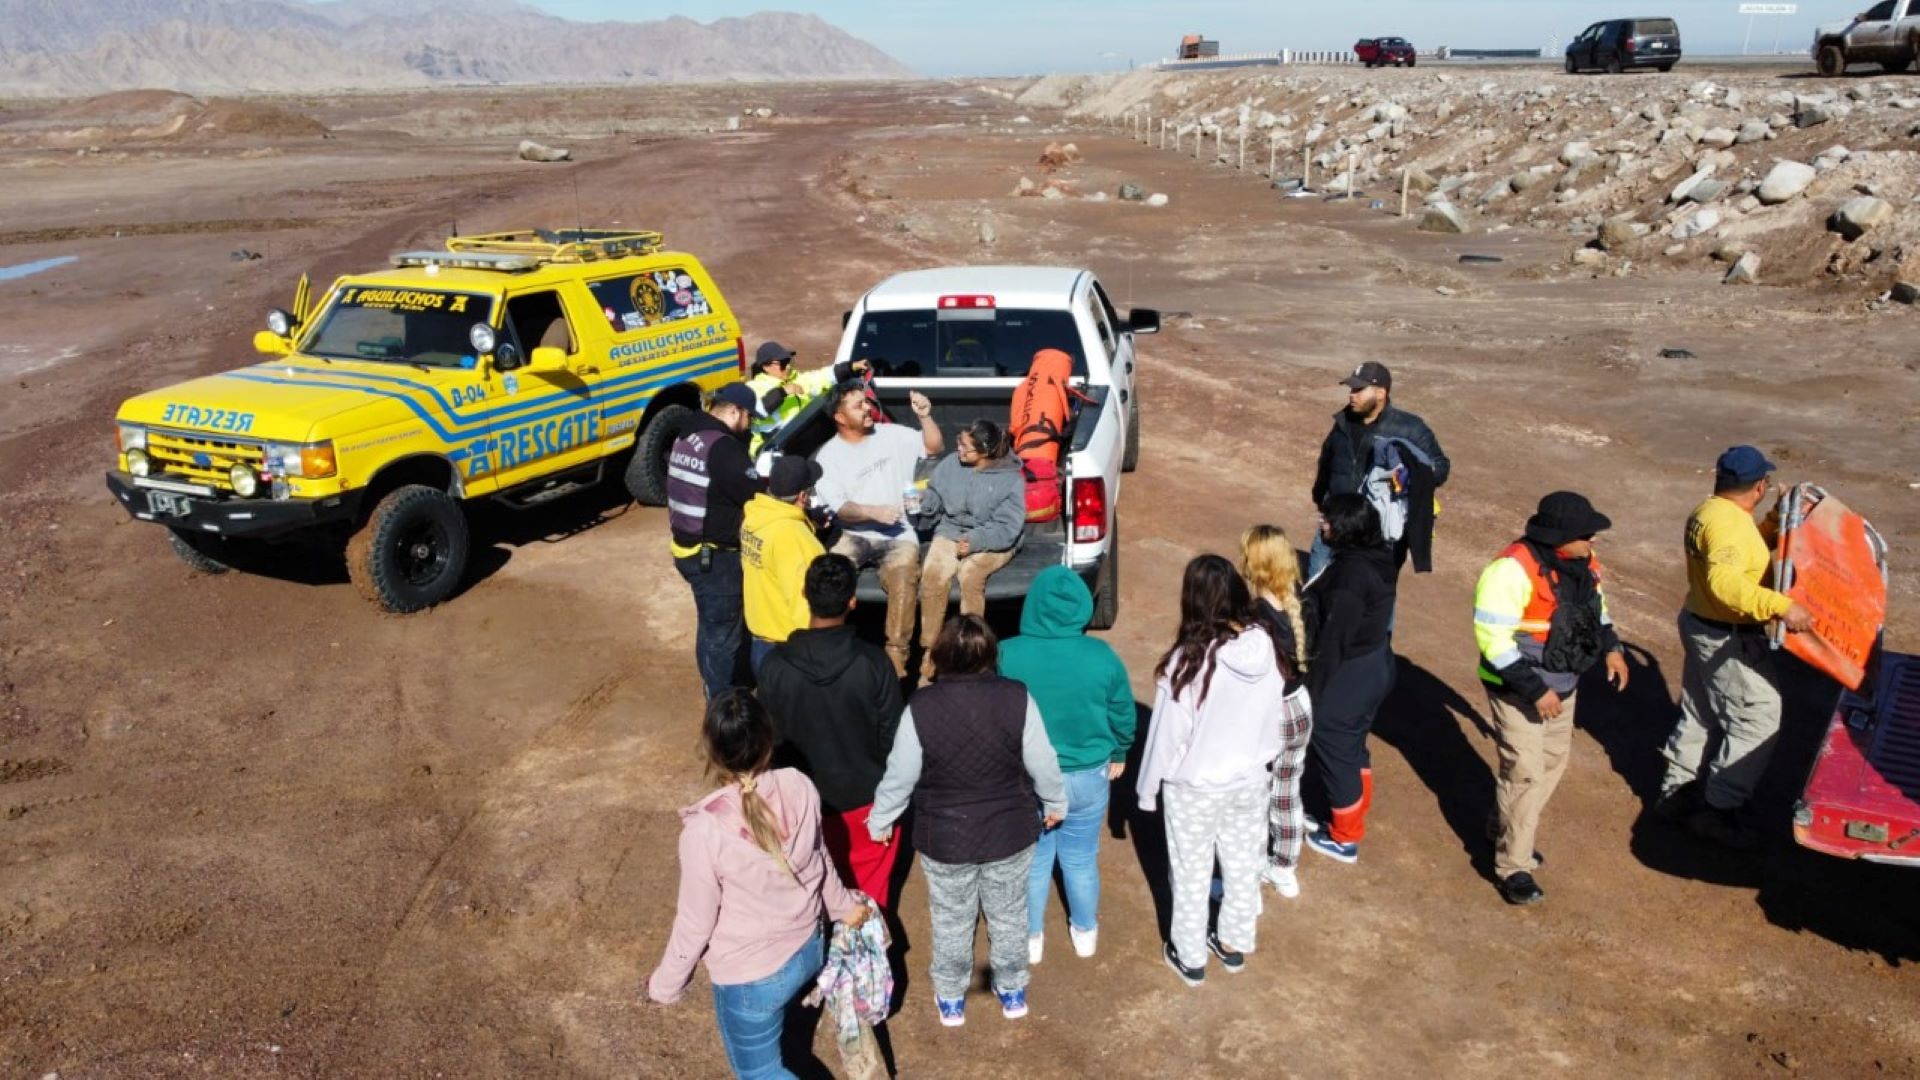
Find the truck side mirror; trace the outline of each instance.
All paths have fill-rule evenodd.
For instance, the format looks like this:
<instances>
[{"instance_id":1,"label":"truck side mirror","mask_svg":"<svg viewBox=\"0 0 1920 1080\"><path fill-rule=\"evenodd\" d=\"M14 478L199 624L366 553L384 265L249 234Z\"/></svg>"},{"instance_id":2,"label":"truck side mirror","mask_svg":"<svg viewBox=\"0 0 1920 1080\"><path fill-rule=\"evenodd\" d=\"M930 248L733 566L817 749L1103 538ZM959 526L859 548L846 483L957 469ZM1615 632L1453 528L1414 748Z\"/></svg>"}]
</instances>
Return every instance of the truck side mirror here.
<instances>
[{"instance_id":1,"label":"truck side mirror","mask_svg":"<svg viewBox=\"0 0 1920 1080\"><path fill-rule=\"evenodd\" d=\"M254 335L253 346L258 353L268 356L283 356L291 354L292 346L288 339L269 330L261 330Z\"/></svg>"},{"instance_id":2,"label":"truck side mirror","mask_svg":"<svg viewBox=\"0 0 1920 1080\"><path fill-rule=\"evenodd\" d=\"M843 329L847 326L851 318L852 312L850 309L842 312L842 320L841 324Z\"/></svg>"},{"instance_id":3,"label":"truck side mirror","mask_svg":"<svg viewBox=\"0 0 1920 1080\"><path fill-rule=\"evenodd\" d=\"M557 347L536 347L531 352L528 366L530 371L539 372L554 372L566 370L567 365L567 352Z\"/></svg>"},{"instance_id":4,"label":"truck side mirror","mask_svg":"<svg viewBox=\"0 0 1920 1080\"><path fill-rule=\"evenodd\" d=\"M1135 335L1149 335L1158 333L1161 328L1161 315L1156 309L1134 308L1128 312L1128 330Z\"/></svg>"},{"instance_id":5,"label":"truck side mirror","mask_svg":"<svg viewBox=\"0 0 1920 1080\"><path fill-rule=\"evenodd\" d=\"M495 368L502 372L510 372L516 370L522 366L523 359L517 346L510 342L498 342L492 354Z\"/></svg>"}]
</instances>

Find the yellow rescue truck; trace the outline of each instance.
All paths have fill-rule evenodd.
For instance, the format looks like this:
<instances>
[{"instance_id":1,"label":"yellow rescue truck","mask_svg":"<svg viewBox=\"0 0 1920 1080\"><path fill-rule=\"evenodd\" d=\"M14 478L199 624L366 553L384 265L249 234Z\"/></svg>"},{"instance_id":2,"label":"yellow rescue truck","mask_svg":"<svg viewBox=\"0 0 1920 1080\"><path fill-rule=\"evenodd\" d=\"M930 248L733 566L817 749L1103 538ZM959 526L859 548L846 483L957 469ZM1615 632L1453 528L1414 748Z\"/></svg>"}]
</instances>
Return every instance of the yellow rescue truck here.
<instances>
[{"instance_id":1,"label":"yellow rescue truck","mask_svg":"<svg viewBox=\"0 0 1920 1080\"><path fill-rule=\"evenodd\" d=\"M414 612L446 599L461 582L470 546L463 502L486 497L528 508L618 474L639 502L664 506L667 452L701 408L703 394L745 374L741 328L709 275L694 256L662 250L659 233L596 230L530 231L451 237L446 250L398 253L389 271L343 277L314 305L303 279L293 310L274 310L253 344L268 360L127 399L117 412L118 467L106 475L108 487L133 517L166 527L177 555L209 574L273 558L267 542L327 529L344 538L349 577L366 597L390 612Z\"/></svg>"}]
</instances>

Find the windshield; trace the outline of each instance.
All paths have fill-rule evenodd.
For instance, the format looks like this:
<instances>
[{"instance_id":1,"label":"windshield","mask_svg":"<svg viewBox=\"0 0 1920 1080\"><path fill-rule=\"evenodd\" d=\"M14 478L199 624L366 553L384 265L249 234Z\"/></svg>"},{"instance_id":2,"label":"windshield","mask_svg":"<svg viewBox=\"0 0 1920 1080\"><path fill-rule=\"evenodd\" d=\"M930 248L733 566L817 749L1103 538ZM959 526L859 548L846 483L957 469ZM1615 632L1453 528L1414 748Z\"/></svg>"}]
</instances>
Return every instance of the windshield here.
<instances>
[{"instance_id":1,"label":"windshield","mask_svg":"<svg viewBox=\"0 0 1920 1080\"><path fill-rule=\"evenodd\" d=\"M1087 365L1077 326L1071 312L1052 310L997 309L988 318L940 319L933 310L868 312L861 320L849 359L870 359L881 374L910 377L1025 377L1037 350L1055 348L1071 355L1075 376L1087 376Z\"/></svg>"},{"instance_id":2,"label":"windshield","mask_svg":"<svg viewBox=\"0 0 1920 1080\"><path fill-rule=\"evenodd\" d=\"M421 364L438 367L467 367L475 363L468 334L476 322L490 322L494 298L478 294L349 285L342 287L323 317L305 339L301 351L307 355L326 358Z\"/></svg>"}]
</instances>

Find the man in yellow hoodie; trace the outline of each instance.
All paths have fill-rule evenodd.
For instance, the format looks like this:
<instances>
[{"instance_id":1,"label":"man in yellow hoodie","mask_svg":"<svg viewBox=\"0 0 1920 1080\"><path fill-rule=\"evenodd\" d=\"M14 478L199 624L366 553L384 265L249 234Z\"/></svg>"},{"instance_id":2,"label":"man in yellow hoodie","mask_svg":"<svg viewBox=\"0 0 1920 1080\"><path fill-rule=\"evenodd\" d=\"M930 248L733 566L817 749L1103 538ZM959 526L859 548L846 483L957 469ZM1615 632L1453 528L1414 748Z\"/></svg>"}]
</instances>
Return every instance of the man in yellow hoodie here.
<instances>
[{"instance_id":1,"label":"man in yellow hoodie","mask_svg":"<svg viewBox=\"0 0 1920 1080\"><path fill-rule=\"evenodd\" d=\"M805 574L812 561L825 552L807 512L813 488L823 474L820 465L802 456L785 454L773 462L766 493L757 494L745 504L740 536L745 620L752 639L750 649L751 666L756 678L765 657L796 630L810 626L811 613L804 595Z\"/></svg>"},{"instance_id":2,"label":"man in yellow hoodie","mask_svg":"<svg viewBox=\"0 0 1920 1080\"><path fill-rule=\"evenodd\" d=\"M1717 459L1715 493L1695 510L1687 523L1685 547L1689 592L1679 625L1685 656L1682 680L1682 714L1663 750L1668 763L1655 813L1669 820L1684 821L1696 835L1740 850L1758 849L1760 837L1740 815L1767 768L1780 730L1782 703L1767 634L1768 623L1777 619L1792 633L1809 630L1812 616L1804 606L1767 585L1777 518L1770 514L1763 529L1751 516L1769 490L1775 465L1753 446L1735 446Z\"/></svg>"}]
</instances>

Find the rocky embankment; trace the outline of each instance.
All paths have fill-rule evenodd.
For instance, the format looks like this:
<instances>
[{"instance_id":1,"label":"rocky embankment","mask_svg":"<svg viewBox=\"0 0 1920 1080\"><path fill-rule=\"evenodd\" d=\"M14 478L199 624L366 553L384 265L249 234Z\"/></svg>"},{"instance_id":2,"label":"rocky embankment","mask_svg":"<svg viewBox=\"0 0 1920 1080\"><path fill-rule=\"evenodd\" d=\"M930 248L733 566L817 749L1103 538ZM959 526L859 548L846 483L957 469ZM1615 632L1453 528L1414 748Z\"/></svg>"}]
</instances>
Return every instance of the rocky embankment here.
<instances>
[{"instance_id":1,"label":"rocky embankment","mask_svg":"<svg viewBox=\"0 0 1920 1080\"><path fill-rule=\"evenodd\" d=\"M1403 181L1426 210L1413 215L1425 228L1470 231L1530 228L1562 230L1572 238L1569 272L1626 274L1649 265L1693 265L1723 275L1729 283L1794 284L1820 282L1911 303L1920 274L1920 78L1826 80L1761 73L1698 78L1648 74L1613 77L1477 70L1376 72L1351 69L1250 70L1235 72L1050 77L994 89L1027 110L1060 109L1069 122L1137 128L1150 116L1156 145L1163 127L1191 153L1195 136L1206 138L1207 156L1234 162L1244 133L1249 170L1265 171L1272 150L1275 185L1344 190L1350 169L1356 186L1397 203Z\"/></svg>"}]
</instances>

